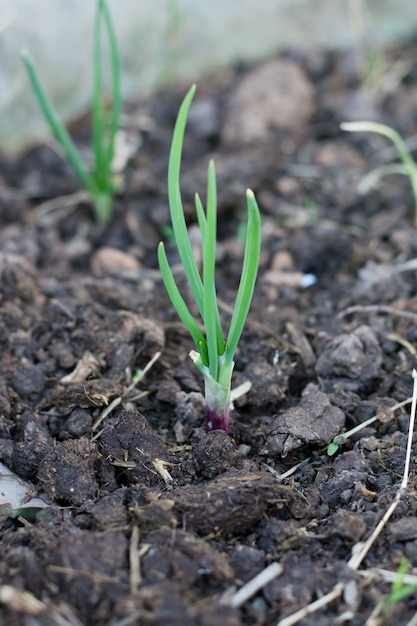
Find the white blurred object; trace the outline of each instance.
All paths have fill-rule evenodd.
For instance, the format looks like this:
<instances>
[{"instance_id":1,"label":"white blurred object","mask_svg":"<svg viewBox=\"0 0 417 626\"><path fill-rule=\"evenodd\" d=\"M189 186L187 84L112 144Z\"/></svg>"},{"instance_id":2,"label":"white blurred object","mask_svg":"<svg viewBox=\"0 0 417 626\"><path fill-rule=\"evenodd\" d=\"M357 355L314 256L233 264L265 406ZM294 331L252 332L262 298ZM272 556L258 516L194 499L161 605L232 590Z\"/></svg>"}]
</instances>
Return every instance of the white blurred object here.
<instances>
[{"instance_id":1,"label":"white blurred object","mask_svg":"<svg viewBox=\"0 0 417 626\"><path fill-rule=\"evenodd\" d=\"M33 497L33 487L21 479L6 466L0 462L0 520L9 517L14 517L18 515L24 514L24 509L39 509L44 508L48 505L44 501L37 497Z\"/></svg>"}]
</instances>

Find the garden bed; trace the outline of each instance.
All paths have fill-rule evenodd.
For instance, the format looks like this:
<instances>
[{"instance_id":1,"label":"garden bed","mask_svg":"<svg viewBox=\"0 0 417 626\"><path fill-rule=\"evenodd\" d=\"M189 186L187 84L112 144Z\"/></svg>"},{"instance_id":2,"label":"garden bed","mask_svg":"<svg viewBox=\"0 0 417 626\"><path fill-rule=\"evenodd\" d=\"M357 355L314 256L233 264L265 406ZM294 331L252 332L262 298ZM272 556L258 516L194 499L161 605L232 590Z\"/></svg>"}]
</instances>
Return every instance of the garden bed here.
<instances>
[{"instance_id":1,"label":"garden bed","mask_svg":"<svg viewBox=\"0 0 417 626\"><path fill-rule=\"evenodd\" d=\"M357 186L372 169L395 158L390 145L380 136L343 133L339 123L352 119L372 119L393 125L404 138L416 135L417 64L410 61L402 75L398 75L413 48L386 52L387 69L372 86L359 76L354 53L290 53L255 66L230 69L199 83L185 138L182 183L185 210L191 227L196 221L192 206L196 190L204 197L208 159L214 158L218 175L219 231L217 282L221 316L226 326L236 293L243 252L241 233L246 220L245 189L255 190L263 220L261 263L252 307L235 359L234 387L249 382L252 388L235 401L230 438L220 431L204 433L203 380L188 355L193 345L169 301L157 265L156 247L163 238L173 267L180 262L170 240L166 179L168 155L176 113L189 85L180 85L149 100L125 105L126 138L136 147L126 167L112 222L104 228L94 224L90 207L70 169L53 143L36 146L16 160L0 160L0 277L0 460L34 488L50 505L33 519L3 515L0 548L0 622L12 626L88 625L203 626L274 625L343 583L346 592L298 623L304 626L364 625L378 602L388 599L391 586L374 568L397 571L404 556L417 569L416 470L412 463L408 491L357 571L347 566L354 546L368 537L397 493L403 475L410 406L391 409L411 396L417 332L416 272L403 264L417 256L416 215L408 178L389 176L361 196ZM274 562L280 565L255 593L240 601L235 592ZM395 605L390 618L399 626L407 624L417 609L413 595ZM341 444L333 456L326 447L338 435L376 415L377 419ZM88 119L81 119L72 128L80 146L88 142ZM175 275L187 293L180 269ZM133 377L149 366L137 383Z\"/></svg>"}]
</instances>

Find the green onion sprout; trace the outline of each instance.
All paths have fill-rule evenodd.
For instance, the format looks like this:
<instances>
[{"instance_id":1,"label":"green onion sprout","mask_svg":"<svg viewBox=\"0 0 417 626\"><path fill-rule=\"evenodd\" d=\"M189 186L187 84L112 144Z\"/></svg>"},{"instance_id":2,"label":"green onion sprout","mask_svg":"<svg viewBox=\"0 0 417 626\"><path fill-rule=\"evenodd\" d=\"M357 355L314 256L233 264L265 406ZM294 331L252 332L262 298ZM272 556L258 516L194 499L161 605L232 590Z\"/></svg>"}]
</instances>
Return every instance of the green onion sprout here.
<instances>
[{"instance_id":1,"label":"green onion sprout","mask_svg":"<svg viewBox=\"0 0 417 626\"><path fill-rule=\"evenodd\" d=\"M32 87L44 115L56 139L63 149L64 153L82 184L90 194L96 221L103 226L111 220L113 209L113 199L117 184L112 172L112 164L115 151L115 140L119 127L121 108L120 73L119 58L114 30L110 14L105 0L98 0L94 28L94 48L93 52L94 76L92 119L92 140L94 163L91 173L86 167L78 150L56 111L41 82L31 56L27 50L22 52L22 58ZM112 97L111 107L108 111L103 103L102 81L101 33L103 25L108 39L111 71Z\"/></svg>"},{"instance_id":2,"label":"green onion sprout","mask_svg":"<svg viewBox=\"0 0 417 626\"><path fill-rule=\"evenodd\" d=\"M198 194L195 198L196 213L201 236L202 256L202 273L197 267L187 230L180 190L180 173L184 133L190 106L195 93L194 85L184 99L179 111L173 135L169 162L168 189L170 212L174 236L186 277L203 323L203 331L190 311L177 286L167 259L164 244L160 243L158 249L159 265L166 289L173 305L195 343L196 350L191 351L190 356L204 378L206 406L206 432L220 429L230 434L230 395L231 381L234 364L233 358L246 321L252 298L259 264L261 237L261 223L259 210L253 191L247 190L246 194L248 218L242 274L226 340L223 335L217 302L215 279L215 266L217 227L217 205L215 164L211 160L208 167L207 204L206 211Z\"/></svg>"}]
</instances>

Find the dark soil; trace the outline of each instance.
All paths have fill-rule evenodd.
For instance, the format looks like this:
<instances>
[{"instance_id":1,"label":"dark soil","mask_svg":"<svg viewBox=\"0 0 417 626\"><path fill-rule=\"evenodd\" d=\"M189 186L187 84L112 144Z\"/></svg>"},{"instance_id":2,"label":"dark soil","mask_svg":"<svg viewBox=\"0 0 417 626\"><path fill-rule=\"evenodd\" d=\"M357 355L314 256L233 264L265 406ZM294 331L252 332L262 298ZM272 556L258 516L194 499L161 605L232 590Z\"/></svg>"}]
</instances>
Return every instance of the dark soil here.
<instances>
[{"instance_id":1,"label":"dark soil","mask_svg":"<svg viewBox=\"0 0 417 626\"><path fill-rule=\"evenodd\" d=\"M412 47L386 52L387 66L372 89L360 75L354 53L290 53L258 65L227 70L200 83L186 133L182 178L184 206L192 229L194 191L204 194L208 159L216 160L219 198L218 295L226 328L237 287L242 259L241 229L245 221L245 187L254 189L263 215L263 241L259 278L248 322L237 352L233 386L250 381L251 390L235 402L230 438L220 431L205 435L202 378L187 355L194 345L169 302L157 268L156 247L165 237L170 262L177 267L179 255L169 241L169 213L166 194L167 160L175 116L188 84L141 103L126 103L126 130L137 147L126 168L112 223L103 229L94 224L89 203L66 198L80 190L77 180L53 143L33 147L17 160L1 159L0 300L0 458L50 504L33 519L5 516L0 529L0 623L9 626L203 626L274 625L344 582L346 593L300 622L303 626L362 625L378 604L389 596L391 586L372 567L396 571L405 556L417 572L416 467L412 459L408 491L356 573L347 566L354 546L368 537L397 493L404 468L409 406L392 412L388 408L412 396L412 369L417 366L417 270L405 270L400 264L417 256L417 232L411 187L406 177L388 176L362 196L356 186L370 170L395 158L390 145L379 136L342 133L339 123L351 119L373 119L391 124L406 138L417 134L417 61L410 61L404 74L396 75L397 61L411 58ZM275 561L283 570L242 603L233 601L236 590ZM417 611L416 594L396 604L386 623L405 625ZM326 447L338 435L377 414L378 419L342 444L332 457ZM88 157L88 119L72 128ZM155 357L152 367L136 385L131 378ZM280 476L300 462L300 466L286 478ZM180 271L176 277L188 293Z\"/></svg>"}]
</instances>

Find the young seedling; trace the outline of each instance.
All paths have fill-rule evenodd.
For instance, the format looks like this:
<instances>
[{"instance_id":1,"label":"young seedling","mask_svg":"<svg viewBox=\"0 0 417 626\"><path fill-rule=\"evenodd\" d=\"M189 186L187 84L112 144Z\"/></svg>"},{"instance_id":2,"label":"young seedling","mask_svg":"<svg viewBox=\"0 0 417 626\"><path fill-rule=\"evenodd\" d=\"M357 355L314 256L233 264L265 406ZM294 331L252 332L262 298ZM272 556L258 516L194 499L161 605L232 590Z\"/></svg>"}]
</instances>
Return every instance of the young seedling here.
<instances>
[{"instance_id":1,"label":"young seedling","mask_svg":"<svg viewBox=\"0 0 417 626\"><path fill-rule=\"evenodd\" d=\"M189 91L181 106L174 130L169 161L168 186L170 212L175 240L184 270L203 323L203 332L191 313L176 284L166 256L164 244L160 243L158 249L159 266L169 297L180 318L192 336L197 349L190 352L190 357L204 377L206 408L206 431L223 430L230 434L230 396L231 380L234 364L233 358L247 317L253 294L259 262L261 235L260 213L253 192L248 189L246 193L248 220L242 274L226 340L223 335L217 303L215 280L215 262L217 219L216 179L214 161L210 162L208 167L207 206L205 211L198 193L195 197L196 213L201 236L202 256L202 275L194 258L185 220L180 189L180 174L183 140L188 113L195 91L194 85Z\"/></svg>"},{"instance_id":2,"label":"young seedling","mask_svg":"<svg viewBox=\"0 0 417 626\"><path fill-rule=\"evenodd\" d=\"M382 613L384 620L388 619L393 608L396 604L411 595L416 593L417 589L417 585L415 582L407 584L405 581L410 564L409 560L407 558L403 558L399 565L394 581L392 583L391 591L389 596L382 606Z\"/></svg>"},{"instance_id":3,"label":"young seedling","mask_svg":"<svg viewBox=\"0 0 417 626\"><path fill-rule=\"evenodd\" d=\"M392 174L402 174L408 176L412 186L416 215L416 223L417 221L417 164L413 159L406 143L399 133L392 128L384 124L368 121L359 121L357 122L346 122L341 124L341 129L350 132L373 132L382 135L391 141L395 147L401 160L401 164L394 164L377 169L381 175Z\"/></svg>"},{"instance_id":4,"label":"young seedling","mask_svg":"<svg viewBox=\"0 0 417 626\"><path fill-rule=\"evenodd\" d=\"M119 60L116 39L110 14L105 0L98 0L95 19L94 32L93 70L94 78L92 121L93 168L89 171L73 141L58 115L41 82L33 61L28 51L22 51L22 59L28 74L29 79L43 113L53 133L82 184L90 194L96 221L101 225L108 223L112 216L113 198L117 185L112 172L112 163L115 152L115 139L119 126L121 107L120 76ZM103 25L108 39L110 58L112 89L111 107L108 111L103 103L102 82L101 33Z\"/></svg>"}]
</instances>

